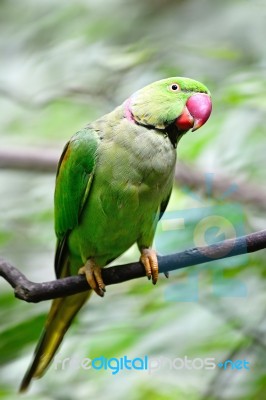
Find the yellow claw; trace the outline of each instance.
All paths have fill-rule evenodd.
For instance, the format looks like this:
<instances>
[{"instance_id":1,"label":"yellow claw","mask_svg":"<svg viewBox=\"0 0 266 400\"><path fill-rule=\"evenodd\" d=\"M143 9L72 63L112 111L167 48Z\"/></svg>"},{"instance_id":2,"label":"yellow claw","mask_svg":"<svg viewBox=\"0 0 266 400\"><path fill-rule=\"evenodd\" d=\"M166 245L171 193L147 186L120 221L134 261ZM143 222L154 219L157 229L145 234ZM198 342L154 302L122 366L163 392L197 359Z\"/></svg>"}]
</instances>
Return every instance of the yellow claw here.
<instances>
[{"instance_id":1,"label":"yellow claw","mask_svg":"<svg viewBox=\"0 0 266 400\"><path fill-rule=\"evenodd\" d=\"M94 259L89 259L84 266L79 269L78 273L81 274L85 274L87 281L89 285L96 293L97 294L102 297L104 296L104 292L106 291L104 282L103 281L101 271L101 267L97 266L93 260Z\"/></svg>"},{"instance_id":2,"label":"yellow claw","mask_svg":"<svg viewBox=\"0 0 266 400\"><path fill-rule=\"evenodd\" d=\"M150 280L152 277L152 284L156 284L158 277L159 272L157 256L156 251L150 248L146 248L141 250L141 254L140 261L144 266L146 271L146 275Z\"/></svg>"}]
</instances>

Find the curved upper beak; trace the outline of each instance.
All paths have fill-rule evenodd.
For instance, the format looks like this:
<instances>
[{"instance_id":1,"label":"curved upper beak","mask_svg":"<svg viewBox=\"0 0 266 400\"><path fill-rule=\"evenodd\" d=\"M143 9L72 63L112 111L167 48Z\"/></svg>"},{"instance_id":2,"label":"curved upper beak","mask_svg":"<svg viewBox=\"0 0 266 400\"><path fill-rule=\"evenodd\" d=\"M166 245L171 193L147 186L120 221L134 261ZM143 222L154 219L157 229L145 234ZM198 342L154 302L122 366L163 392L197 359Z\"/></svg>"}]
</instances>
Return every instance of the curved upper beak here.
<instances>
[{"instance_id":1,"label":"curved upper beak","mask_svg":"<svg viewBox=\"0 0 266 400\"><path fill-rule=\"evenodd\" d=\"M204 93L196 93L190 97L187 101L186 105L181 115L176 121L176 125L179 129L184 131L188 130L192 128L192 132L196 130L206 123L210 116L212 109L212 104L211 99L209 95Z\"/></svg>"}]
</instances>

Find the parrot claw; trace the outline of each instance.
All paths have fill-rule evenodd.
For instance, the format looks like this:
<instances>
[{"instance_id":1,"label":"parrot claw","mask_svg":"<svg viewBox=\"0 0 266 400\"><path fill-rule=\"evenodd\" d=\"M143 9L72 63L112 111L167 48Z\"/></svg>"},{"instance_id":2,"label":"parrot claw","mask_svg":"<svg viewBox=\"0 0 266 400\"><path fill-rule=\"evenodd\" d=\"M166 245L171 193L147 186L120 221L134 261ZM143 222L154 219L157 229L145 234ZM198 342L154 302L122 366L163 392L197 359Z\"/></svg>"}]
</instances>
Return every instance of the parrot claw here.
<instances>
[{"instance_id":1,"label":"parrot claw","mask_svg":"<svg viewBox=\"0 0 266 400\"><path fill-rule=\"evenodd\" d=\"M100 297L104 297L104 293L106 292L105 285L102 279L101 268L95 264L93 260L89 259L84 266L79 269L78 273L81 274L85 274L87 281L89 285Z\"/></svg>"},{"instance_id":2,"label":"parrot claw","mask_svg":"<svg viewBox=\"0 0 266 400\"><path fill-rule=\"evenodd\" d=\"M146 275L150 281L151 277L152 279L152 283L155 285L158 279L158 273L159 273L157 256L156 252L153 249L147 248L141 250L141 254L140 261L144 266L145 267Z\"/></svg>"},{"instance_id":3,"label":"parrot claw","mask_svg":"<svg viewBox=\"0 0 266 400\"><path fill-rule=\"evenodd\" d=\"M165 277L168 278L169 278L169 272L167 271L165 272L164 273Z\"/></svg>"}]
</instances>

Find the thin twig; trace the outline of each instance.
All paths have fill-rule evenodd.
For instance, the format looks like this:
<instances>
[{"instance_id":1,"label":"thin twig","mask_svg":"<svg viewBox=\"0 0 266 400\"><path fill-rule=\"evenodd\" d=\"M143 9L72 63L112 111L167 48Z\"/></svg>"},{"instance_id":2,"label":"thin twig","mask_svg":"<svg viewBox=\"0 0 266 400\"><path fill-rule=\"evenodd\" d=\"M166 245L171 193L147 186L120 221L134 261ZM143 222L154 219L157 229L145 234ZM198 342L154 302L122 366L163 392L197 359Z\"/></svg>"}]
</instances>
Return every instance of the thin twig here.
<instances>
[{"instance_id":1,"label":"thin twig","mask_svg":"<svg viewBox=\"0 0 266 400\"><path fill-rule=\"evenodd\" d=\"M258 232L234 239L229 239L209 246L193 248L179 253L158 257L159 267L160 273L166 272L221 259L247 253L255 252L266 248L266 230ZM15 296L20 299L29 302L37 302L75 294L90 289L84 275L80 275L68 277L48 282L36 283L29 281L24 275L8 262L4 260L0 260L0 274L14 289ZM106 285L115 284L145 276L145 271L143 265L138 262L116 266L103 269L102 273L103 279Z\"/></svg>"}]
</instances>

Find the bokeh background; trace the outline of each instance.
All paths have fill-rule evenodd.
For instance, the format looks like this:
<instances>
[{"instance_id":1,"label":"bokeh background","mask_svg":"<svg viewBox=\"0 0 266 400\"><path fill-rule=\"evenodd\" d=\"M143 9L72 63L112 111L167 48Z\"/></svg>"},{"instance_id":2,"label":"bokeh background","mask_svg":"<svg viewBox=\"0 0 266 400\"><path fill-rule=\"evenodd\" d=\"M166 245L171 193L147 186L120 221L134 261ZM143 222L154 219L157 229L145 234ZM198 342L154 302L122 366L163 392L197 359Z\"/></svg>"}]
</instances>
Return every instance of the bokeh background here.
<instances>
[{"instance_id":1,"label":"bokeh background","mask_svg":"<svg viewBox=\"0 0 266 400\"><path fill-rule=\"evenodd\" d=\"M196 133L188 133L178 147L179 174L166 219L183 218L184 226L170 233L165 225L159 227L155 245L161 253L177 252L200 243L211 243L234 234L249 233L263 228L265 221L266 77L266 6L264 0L108 0L53 1L49 0L2 0L0 6L0 151L20 150L26 153L31 149L44 155L59 154L71 135L90 121L111 110L137 89L155 80L171 76L188 76L203 82L212 90L214 110L210 121ZM86 371L79 369L54 370L53 365L43 379L35 382L24 398L42 400L83 398L140 400L151 398L155 400L190 399L266 399L266 317L265 251L170 273L169 281L162 277L155 288L145 278L109 287L104 300L93 296L89 304L83 309L59 351L59 357L137 357L199 358L214 357L216 361L246 359L250 364L250 370L196 369L190 370L165 367L151 374L143 371L122 372L114 376L109 371ZM31 280L39 282L54 279L53 258L55 239L53 228L53 205L54 173L10 169L0 169L0 255L22 270ZM0 398L14 399L18 385L30 360L50 303L28 304L15 299L8 283L0 280ZM123 263L139 258L137 250L133 247L118 262ZM227 221L223 226L211 226L209 217L215 214ZM202 229L194 232L199 223Z\"/></svg>"}]
</instances>

